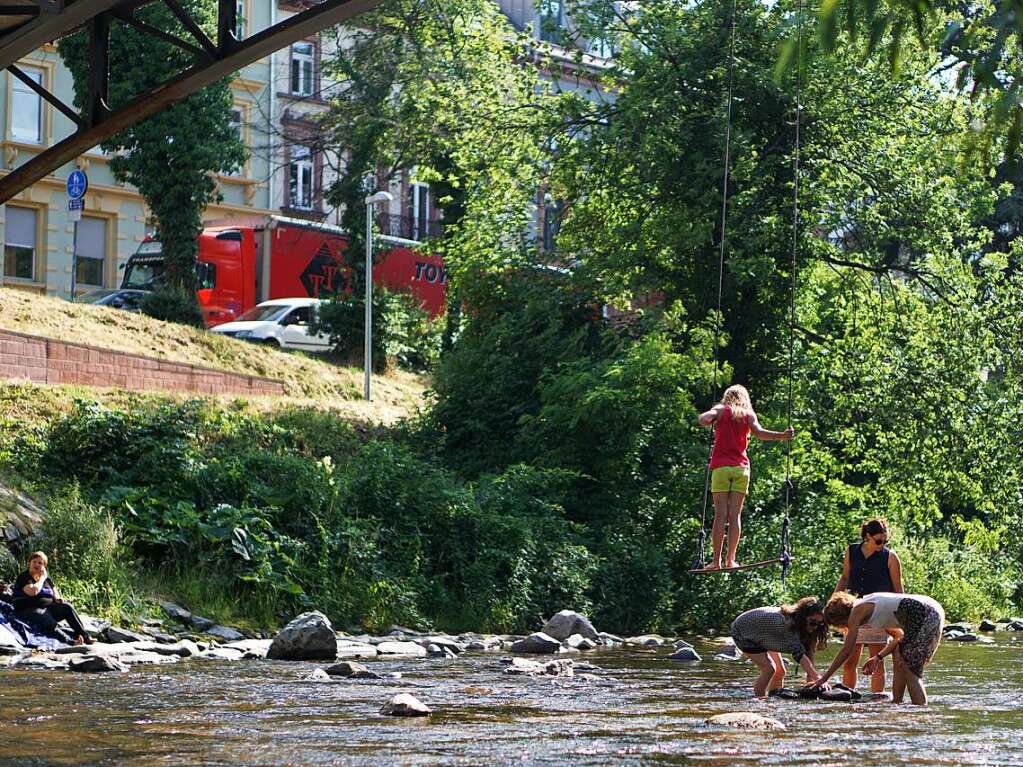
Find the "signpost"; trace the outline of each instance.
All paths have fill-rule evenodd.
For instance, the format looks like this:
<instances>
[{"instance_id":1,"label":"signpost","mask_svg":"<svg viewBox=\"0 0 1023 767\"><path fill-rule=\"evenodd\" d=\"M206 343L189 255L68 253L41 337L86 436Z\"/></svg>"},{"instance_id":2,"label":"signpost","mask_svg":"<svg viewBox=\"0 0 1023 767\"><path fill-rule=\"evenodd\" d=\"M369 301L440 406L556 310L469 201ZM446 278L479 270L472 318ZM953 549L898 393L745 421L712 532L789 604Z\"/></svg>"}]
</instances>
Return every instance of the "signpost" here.
<instances>
[{"instance_id":1,"label":"signpost","mask_svg":"<svg viewBox=\"0 0 1023 767\"><path fill-rule=\"evenodd\" d=\"M72 254L71 290L71 301L75 301L76 297L78 225L85 207L84 197L88 188L88 182L87 175L82 170L76 169L69 174L66 186L68 202L69 219L74 222L74 228Z\"/></svg>"}]
</instances>

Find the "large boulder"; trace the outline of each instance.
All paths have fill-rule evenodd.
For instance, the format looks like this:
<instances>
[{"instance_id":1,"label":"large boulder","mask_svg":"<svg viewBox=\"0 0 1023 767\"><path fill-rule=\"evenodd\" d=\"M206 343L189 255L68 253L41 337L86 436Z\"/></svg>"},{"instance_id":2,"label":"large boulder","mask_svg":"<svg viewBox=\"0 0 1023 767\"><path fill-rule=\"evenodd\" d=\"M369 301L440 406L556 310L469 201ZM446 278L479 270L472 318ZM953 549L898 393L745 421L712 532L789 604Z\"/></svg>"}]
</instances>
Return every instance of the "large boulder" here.
<instances>
[{"instance_id":1,"label":"large boulder","mask_svg":"<svg viewBox=\"0 0 1023 767\"><path fill-rule=\"evenodd\" d=\"M780 721L751 712L717 714L704 721L708 724L731 727L738 729L765 730L785 730L786 726Z\"/></svg>"},{"instance_id":2,"label":"large boulder","mask_svg":"<svg viewBox=\"0 0 1023 767\"><path fill-rule=\"evenodd\" d=\"M405 716L409 717L422 716L429 716L432 712L432 710L409 693L402 693L395 696L380 709L380 713L389 716Z\"/></svg>"},{"instance_id":3,"label":"large boulder","mask_svg":"<svg viewBox=\"0 0 1023 767\"><path fill-rule=\"evenodd\" d=\"M296 616L274 639L266 656L271 659L294 660L334 660L337 656L337 640L328 618L317 610Z\"/></svg>"},{"instance_id":4,"label":"large boulder","mask_svg":"<svg viewBox=\"0 0 1023 767\"><path fill-rule=\"evenodd\" d=\"M542 654L552 654L557 653L563 648L560 641L542 632L537 632L523 639L513 642L510 648L512 652L517 653Z\"/></svg>"},{"instance_id":5,"label":"large boulder","mask_svg":"<svg viewBox=\"0 0 1023 767\"><path fill-rule=\"evenodd\" d=\"M379 654L376 646L367 643L356 642L345 640L339 640L337 643L336 658L354 658L373 657Z\"/></svg>"},{"instance_id":6,"label":"large boulder","mask_svg":"<svg viewBox=\"0 0 1023 767\"><path fill-rule=\"evenodd\" d=\"M980 631L987 632L992 632L997 630L997 625L993 622L989 620L985 619L980 622L979 627L978 627Z\"/></svg>"},{"instance_id":7,"label":"large boulder","mask_svg":"<svg viewBox=\"0 0 1023 767\"><path fill-rule=\"evenodd\" d=\"M186 609L174 603L166 601L159 601L158 604L169 617L186 625L190 625L192 620L192 613Z\"/></svg>"},{"instance_id":8,"label":"large boulder","mask_svg":"<svg viewBox=\"0 0 1023 767\"><path fill-rule=\"evenodd\" d=\"M570 610L562 610L550 618L541 629L541 632L555 639L563 641L575 634L579 634L583 637L595 641L599 639L599 635L591 623L585 616Z\"/></svg>"}]
</instances>

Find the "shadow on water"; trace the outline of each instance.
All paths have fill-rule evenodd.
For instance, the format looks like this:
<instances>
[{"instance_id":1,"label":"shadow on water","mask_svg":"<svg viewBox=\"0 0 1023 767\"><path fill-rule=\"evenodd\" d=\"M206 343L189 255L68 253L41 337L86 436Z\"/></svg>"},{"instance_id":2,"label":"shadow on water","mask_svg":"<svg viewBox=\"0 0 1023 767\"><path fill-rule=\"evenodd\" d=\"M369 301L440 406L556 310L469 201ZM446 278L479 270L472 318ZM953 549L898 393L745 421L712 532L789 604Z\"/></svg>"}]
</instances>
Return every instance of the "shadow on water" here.
<instances>
[{"instance_id":1,"label":"shadow on water","mask_svg":"<svg viewBox=\"0 0 1023 767\"><path fill-rule=\"evenodd\" d=\"M585 657L603 669L594 680L504 676L499 655L468 655L453 661L377 661L376 670L403 672L401 680L308 682L303 679L317 665L266 661L187 663L94 677L60 672L0 671L0 765L35 767L66 765L129 765L465 764L603 765L608 763L682 765L1019 765L1023 760L1023 636L999 632L996 645L943 644L926 677L932 705L925 709L876 702L849 704L751 699L752 668L747 662L671 663L659 652L602 651ZM782 720L789 728L782 732L738 732L704 725L706 717L727 711L756 711ZM430 719L394 719L378 715L379 708L391 695L409 691L436 710ZM700 646L706 657L713 655L713 646Z\"/></svg>"}]
</instances>

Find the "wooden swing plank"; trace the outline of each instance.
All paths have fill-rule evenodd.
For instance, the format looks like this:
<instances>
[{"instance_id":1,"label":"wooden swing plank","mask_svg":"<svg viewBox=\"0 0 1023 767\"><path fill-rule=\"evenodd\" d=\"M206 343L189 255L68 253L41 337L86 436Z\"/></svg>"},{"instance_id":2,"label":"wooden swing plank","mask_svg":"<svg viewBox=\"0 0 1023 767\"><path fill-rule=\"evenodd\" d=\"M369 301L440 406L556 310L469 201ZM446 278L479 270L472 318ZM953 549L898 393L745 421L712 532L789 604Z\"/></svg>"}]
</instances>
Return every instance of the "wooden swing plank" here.
<instances>
[{"instance_id":1,"label":"wooden swing plank","mask_svg":"<svg viewBox=\"0 0 1023 767\"><path fill-rule=\"evenodd\" d=\"M691 574L711 574L719 572L731 572L757 568L781 563L784 561L780 558L775 558L752 563L744 564L734 567L707 569L691 569L687 572Z\"/></svg>"}]
</instances>

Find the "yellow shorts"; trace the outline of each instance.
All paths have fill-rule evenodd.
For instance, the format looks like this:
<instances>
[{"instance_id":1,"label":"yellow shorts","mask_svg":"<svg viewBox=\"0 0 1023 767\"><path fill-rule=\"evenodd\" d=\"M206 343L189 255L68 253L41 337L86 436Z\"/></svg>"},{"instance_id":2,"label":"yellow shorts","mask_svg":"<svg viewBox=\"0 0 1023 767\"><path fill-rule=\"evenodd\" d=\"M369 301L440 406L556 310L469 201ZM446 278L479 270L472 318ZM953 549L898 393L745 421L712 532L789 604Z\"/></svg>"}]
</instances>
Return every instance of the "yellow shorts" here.
<instances>
[{"instance_id":1,"label":"yellow shorts","mask_svg":"<svg viewBox=\"0 0 1023 767\"><path fill-rule=\"evenodd\" d=\"M713 469L711 476L711 493L726 492L738 492L747 495L751 477L750 466L724 466Z\"/></svg>"}]
</instances>

